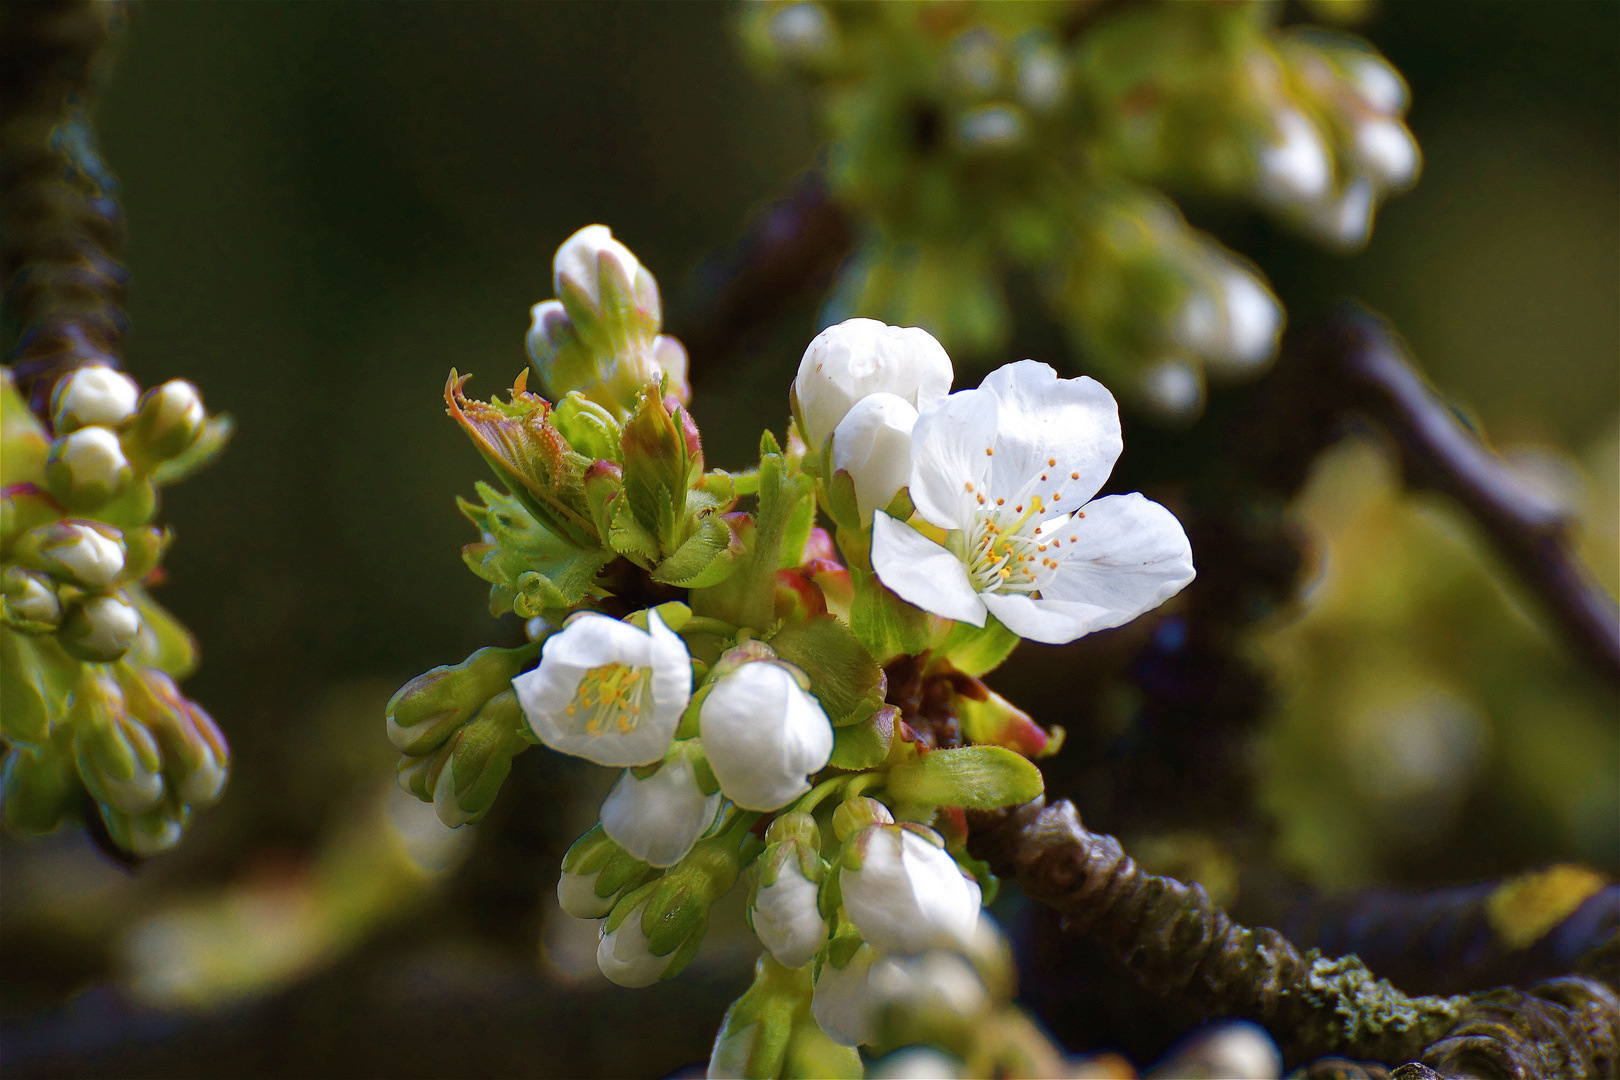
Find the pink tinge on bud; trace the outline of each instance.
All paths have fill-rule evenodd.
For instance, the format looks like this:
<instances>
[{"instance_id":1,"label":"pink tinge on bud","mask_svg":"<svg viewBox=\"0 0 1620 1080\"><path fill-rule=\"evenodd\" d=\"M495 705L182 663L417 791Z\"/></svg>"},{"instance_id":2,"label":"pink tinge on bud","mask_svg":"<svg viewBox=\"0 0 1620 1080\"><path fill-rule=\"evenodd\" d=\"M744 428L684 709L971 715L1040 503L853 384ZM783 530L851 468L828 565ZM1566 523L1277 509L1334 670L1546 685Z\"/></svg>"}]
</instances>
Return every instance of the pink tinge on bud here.
<instances>
[{"instance_id":1,"label":"pink tinge on bud","mask_svg":"<svg viewBox=\"0 0 1620 1080\"><path fill-rule=\"evenodd\" d=\"M805 565L815 560L838 562L838 552L833 540L827 531L820 527L814 527L810 531L805 543L802 558Z\"/></svg>"},{"instance_id":2,"label":"pink tinge on bud","mask_svg":"<svg viewBox=\"0 0 1620 1080\"><path fill-rule=\"evenodd\" d=\"M687 453L692 460L697 463L700 471L702 466L702 454L701 435L689 411L683 407L683 403L673 394L664 396L664 405L672 416L678 416Z\"/></svg>"},{"instance_id":3,"label":"pink tinge on bud","mask_svg":"<svg viewBox=\"0 0 1620 1080\"><path fill-rule=\"evenodd\" d=\"M828 611L847 623L851 614L854 597L854 589L852 577L848 569L836 561L823 559L812 559L800 568L820 589Z\"/></svg>"},{"instance_id":4,"label":"pink tinge on bud","mask_svg":"<svg viewBox=\"0 0 1620 1080\"><path fill-rule=\"evenodd\" d=\"M617 484L622 482L623 470L619 464L605 459L598 459L586 469L583 479L584 484L588 487L605 479Z\"/></svg>"},{"instance_id":5,"label":"pink tinge on bud","mask_svg":"<svg viewBox=\"0 0 1620 1080\"><path fill-rule=\"evenodd\" d=\"M778 570L776 575L774 609L775 617L790 622L802 621L818 615L827 614L827 605L819 587L798 569Z\"/></svg>"}]
</instances>

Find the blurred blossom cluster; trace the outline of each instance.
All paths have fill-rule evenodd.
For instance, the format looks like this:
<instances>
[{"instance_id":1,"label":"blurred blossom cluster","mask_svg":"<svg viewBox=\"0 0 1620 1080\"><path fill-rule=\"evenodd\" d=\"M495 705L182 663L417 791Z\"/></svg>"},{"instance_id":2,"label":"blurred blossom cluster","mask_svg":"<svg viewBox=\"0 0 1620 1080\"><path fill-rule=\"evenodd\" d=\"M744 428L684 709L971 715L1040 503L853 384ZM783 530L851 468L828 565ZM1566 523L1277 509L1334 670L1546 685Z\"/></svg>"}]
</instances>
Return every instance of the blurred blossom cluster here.
<instances>
[{"instance_id":1,"label":"blurred blossom cluster","mask_svg":"<svg viewBox=\"0 0 1620 1080\"><path fill-rule=\"evenodd\" d=\"M1067 334L1080 365L1170 420L1185 421L1201 411L1205 378L1242 379L1263 370L1274 354L1284 315L1259 270L1186 222L1167 192L1252 206L1330 247L1351 250L1366 243L1379 202L1417 178L1419 152L1403 121L1408 92L1399 74L1364 41L1344 34L1275 25L1280 6L1257 2L1189 4L824 4L811 0L767 0L744 9L743 38L761 67L792 72L815 86L829 149L827 173L834 196L858 215L863 232L859 250L843 270L826 322L852 313L928 327L947 347L982 356L1004 344L1009 326L1008 288L1033 288Z\"/></svg>"},{"instance_id":2,"label":"blurred blossom cluster","mask_svg":"<svg viewBox=\"0 0 1620 1080\"><path fill-rule=\"evenodd\" d=\"M226 782L230 751L211 718L175 686L196 666L195 645L186 629L152 600L146 588L162 580L162 556L173 534L155 523L159 491L211 461L230 434L229 418L207 416L195 386L179 378L142 392L133 379L105 364L78 367L56 382L47 423L32 415L6 369L0 369L0 416L4 423L0 467L0 583L4 596L0 659L5 669L0 724L6 747L0 785L6 823L16 830L38 833L96 814L116 847L138 858L156 854L176 844L193 809L216 802Z\"/></svg>"}]
</instances>

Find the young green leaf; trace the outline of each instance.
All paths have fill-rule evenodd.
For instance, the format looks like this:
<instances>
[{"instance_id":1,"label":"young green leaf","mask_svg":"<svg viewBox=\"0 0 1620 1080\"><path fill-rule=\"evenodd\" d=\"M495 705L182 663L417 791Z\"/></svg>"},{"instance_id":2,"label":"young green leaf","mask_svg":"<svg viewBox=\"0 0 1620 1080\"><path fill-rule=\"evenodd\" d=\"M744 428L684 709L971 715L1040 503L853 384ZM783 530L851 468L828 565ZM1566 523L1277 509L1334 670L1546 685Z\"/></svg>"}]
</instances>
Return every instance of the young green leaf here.
<instances>
[{"instance_id":1,"label":"young green leaf","mask_svg":"<svg viewBox=\"0 0 1620 1080\"><path fill-rule=\"evenodd\" d=\"M969 809L990 809L1026 803L1044 791L1044 782L1038 768L1025 758L1010 750L995 746L971 746L954 749L933 751L890 771L887 783L887 793L900 803L958 806Z\"/></svg>"},{"instance_id":2,"label":"young green leaf","mask_svg":"<svg viewBox=\"0 0 1620 1080\"><path fill-rule=\"evenodd\" d=\"M886 682L883 670L844 624L831 615L819 615L804 621L787 623L769 642L778 657L799 668L810 678L812 692L835 727L858 723L883 706Z\"/></svg>"}]
</instances>

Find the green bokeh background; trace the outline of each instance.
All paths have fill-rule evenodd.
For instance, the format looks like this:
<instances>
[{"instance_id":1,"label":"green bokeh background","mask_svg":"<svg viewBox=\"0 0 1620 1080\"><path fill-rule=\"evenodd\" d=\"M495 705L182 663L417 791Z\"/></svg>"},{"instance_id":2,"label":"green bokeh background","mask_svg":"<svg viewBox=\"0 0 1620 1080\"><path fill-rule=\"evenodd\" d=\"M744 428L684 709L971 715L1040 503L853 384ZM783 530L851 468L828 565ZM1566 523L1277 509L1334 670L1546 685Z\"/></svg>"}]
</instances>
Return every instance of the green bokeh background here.
<instances>
[{"instance_id":1,"label":"green bokeh background","mask_svg":"<svg viewBox=\"0 0 1620 1080\"><path fill-rule=\"evenodd\" d=\"M51 929L0 894L5 1013L21 1017L112 975L120 920L314 847L362 778L392 770L379 710L389 691L416 673L517 633L484 613L485 590L457 558L472 534L452 503L484 470L444 411L440 392L449 367L476 373L472 388L488 395L521 370L528 305L550 296L550 252L578 226L606 222L658 276L677 332L692 269L815 159L809 98L791 84L762 84L745 70L730 35L731 7L708 3L224 3L152 3L137 11L98 111L103 151L122 182L132 280L127 367L144 384L183 375L238 421L239 435L217 467L167 495L164 515L178 533L161 597L201 638L204 664L187 689L215 715L236 750L236 769L224 803L199 817L183 849L107 895L127 913L99 913L90 930ZM1353 259L1326 255L1252 217L1190 207L1193 217L1260 262L1297 322L1347 293L1392 316L1439 387L1478 415L1498 442L1533 442L1582 458L1613 435L1620 398L1620 7L1606 3L1385 3L1360 27L1410 79L1413 129L1426 156L1422 182L1382 211L1369 250ZM762 425L783 427L788 379L815 325L807 305L701 384L693 407L714 465L741 466ZM572 1066L658 1073L701 1053L717 1010L668 1048ZM7 842L11 867L49 866L74 841ZM1505 855L1585 857L1613 871L1615 841L1603 834L1584 848ZM515 969L534 954L535 923L511 927ZM1612 713L1590 749L1620 770ZM344 1048L354 1070L386 1070L362 1047ZM673 1008L677 997L660 992L645 1009ZM1613 514L1613 494L1590 504Z\"/></svg>"}]
</instances>

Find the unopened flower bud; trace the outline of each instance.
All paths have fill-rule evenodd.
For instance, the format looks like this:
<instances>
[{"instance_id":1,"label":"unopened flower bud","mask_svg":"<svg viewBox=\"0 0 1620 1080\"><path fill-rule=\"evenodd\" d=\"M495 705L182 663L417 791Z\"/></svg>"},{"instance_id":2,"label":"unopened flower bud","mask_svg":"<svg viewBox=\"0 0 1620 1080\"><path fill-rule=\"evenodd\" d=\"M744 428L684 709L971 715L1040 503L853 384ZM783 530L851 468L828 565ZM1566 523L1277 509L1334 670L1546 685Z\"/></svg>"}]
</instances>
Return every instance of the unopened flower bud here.
<instances>
[{"instance_id":1,"label":"unopened flower bud","mask_svg":"<svg viewBox=\"0 0 1620 1080\"><path fill-rule=\"evenodd\" d=\"M1252 274L1236 266L1224 265L1187 299L1180 312L1177 335L1183 345L1211 366L1234 372L1252 370L1275 353L1282 320L1280 305Z\"/></svg>"},{"instance_id":2,"label":"unopened flower bud","mask_svg":"<svg viewBox=\"0 0 1620 1080\"><path fill-rule=\"evenodd\" d=\"M168 675L154 668L145 668L124 684L128 710L151 731L161 749L166 772L181 802L191 806L205 806L217 801L226 783L230 761L228 745L212 719L200 706L186 698Z\"/></svg>"},{"instance_id":3,"label":"unopened flower bud","mask_svg":"<svg viewBox=\"0 0 1620 1080\"><path fill-rule=\"evenodd\" d=\"M772 661L746 663L715 681L700 710L700 729L707 758L727 797L744 809L767 811L779 809L809 790L808 776L825 767L833 750L833 729L818 701L800 686L789 667Z\"/></svg>"},{"instance_id":4,"label":"unopened flower bud","mask_svg":"<svg viewBox=\"0 0 1620 1080\"><path fill-rule=\"evenodd\" d=\"M58 630L57 637L63 648L74 657L91 662L106 663L122 657L134 644L141 625L139 614L133 606L119 596L92 596L70 607Z\"/></svg>"},{"instance_id":5,"label":"unopened flower bud","mask_svg":"<svg viewBox=\"0 0 1620 1080\"><path fill-rule=\"evenodd\" d=\"M814 338L803 355L793 386L794 410L809 447L819 449L857 402L873 393L894 393L918 410L948 394L954 377L952 365L942 346L925 329L888 326L874 319L857 318L827 328Z\"/></svg>"},{"instance_id":6,"label":"unopened flower bud","mask_svg":"<svg viewBox=\"0 0 1620 1080\"><path fill-rule=\"evenodd\" d=\"M22 548L36 553L42 569L81 587L100 588L112 582L125 568L125 552L121 532L114 527L91 521L63 520L32 531L22 542Z\"/></svg>"},{"instance_id":7,"label":"unopened flower bud","mask_svg":"<svg viewBox=\"0 0 1620 1080\"><path fill-rule=\"evenodd\" d=\"M841 967L832 956L823 962L815 980L812 1007L813 1016L826 1035L838 1044L851 1047L871 1042L874 1036L875 1024L873 995L868 978L869 971L880 955L868 944L861 944Z\"/></svg>"},{"instance_id":8,"label":"unopened flower bud","mask_svg":"<svg viewBox=\"0 0 1620 1080\"><path fill-rule=\"evenodd\" d=\"M712 1080L767 1076L835 1077L860 1076L858 1056L826 1053L825 1039L807 1012L812 986L809 968L786 968L767 954L756 962L754 983L730 1006L715 1041L706 1075Z\"/></svg>"},{"instance_id":9,"label":"unopened flower bud","mask_svg":"<svg viewBox=\"0 0 1620 1080\"><path fill-rule=\"evenodd\" d=\"M1400 188L1409 183L1417 173L1419 158L1417 145L1406 127L1396 120L1379 117L1357 124L1354 132L1353 155L1358 166L1385 188Z\"/></svg>"},{"instance_id":10,"label":"unopened flower bud","mask_svg":"<svg viewBox=\"0 0 1620 1080\"><path fill-rule=\"evenodd\" d=\"M1275 118L1277 140L1257 153L1261 194L1272 201L1285 205L1313 203L1325 195L1332 180L1332 168L1323 140L1315 124L1301 112L1290 108L1283 111Z\"/></svg>"},{"instance_id":11,"label":"unopened flower bud","mask_svg":"<svg viewBox=\"0 0 1620 1080\"><path fill-rule=\"evenodd\" d=\"M906 1046L874 1061L867 1073L868 1080L956 1080L966 1076L964 1063L960 1059L929 1046Z\"/></svg>"},{"instance_id":12,"label":"unopened flower bud","mask_svg":"<svg viewBox=\"0 0 1620 1080\"><path fill-rule=\"evenodd\" d=\"M992 105L966 111L956 122L957 141L968 151L987 152L1004 150L1021 145L1028 128L1022 111L1010 105Z\"/></svg>"},{"instance_id":13,"label":"unopened flower bud","mask_svg":"<svg viewBox=\"0 0 1620 1080\"><path fill-rule=\"evenodd\" d=\"M659 335L653 343L653 358L659 368L667 377L667 389L683 406L691 401L691 390L688 376L689 362L687 350L679 340L669 335Z\"/></svg>"},{"instance_id":14,"label":"unopened flower bud","mask_svg":"<svg viewBox=\"0 0 1620 1080\"><path fill-rule=\"evenodd\" d=\"M502 649L489 647L478 650L459 664L435 668L416 677L396 692L386 707L387 729L390 741L404 753L419 757L431 754L491 698L508 687L512 680L534 656L534 648Z\"/></svg>"},{"instance_id":15,"label":"unopened flower bud","mask_svg":"<svg viewBox=\"0 0 1620 1080\"><path fill-rule=\"evenodd\" d=\"M83 511L96 509L106 504L124 490L133 475L133 469L125 456L118 437L111 429L97 425L79 428L58 439L52 447L46 473L49 489L65 506Z\"/></svg>"},{"instance_id":16,"label":"unopened flower bud","mask_svg":"<svg viewBox=\"0 0 1620 1080\"><path fill-rule=\"evenodd\" d=\"M757 936L778 962L787 967L800 967L810 962L828 938L828 924L818 907L818 894L826 867L819 853L819 832L811 815L797 811L777 818L767 834L767 846L758 862L758 879L748 910L748 919Z\"/></svg>"},{"instance_id":17,"label":"unopened flower bud","mask_svg":"<svg viewBox=\"0 0 1620 1080\"><path fill-rule=\"evenodd\" d=\"M60 623L63 611L61 602L51 578L42 572L25 570L17 567L7 567L3 577L4 617L7 624L27 632L42 632L52 630Z\"/></svg>"},{"instance_id":18,"label":"unopened flower bud","mask_svg":"<svg viewBox=\"0 0 1620 1080\"><path fill-rule=\"evenodd\" d=\"M597 953L598 967L611 982L627 988L640 988L652 985L666 976L675 961L673 952L657 956L649 950L647 936L643 927L647 901L643 898L638 904L625 910L621 917L617 909L604 925Z\"/></svg>"},{"instance_id":19,"label":"unopened flower bud","mask_svg":"<svg viewBox=\"0 0 1620 1080\"><path fill-rule=\"evenodd\" d=\"M568 293L564 283L570 283L582 293L595 308L602 308L604 293L602 278L607 275L617 275L627 287L636 288L644 278L648 283L652 280L633 253L623 244L613 237L610 229L603 225L591 225L578 230L559 247L553 261L554 288L560 298ZM654 285L653 304L657 305L657 293Z\"/></svg>"},{"instance_id":20,"label":"unopened flower bud","mask_svg":"<svg viewBox=\"0 0 1620 1080\"><path fill-rule=\"evenodd\" d=\"M857 796L844 801L835 809L832 822L836 838L841 842L868 826L893 824L894 818L888 807L873 799L863 796Z\"/></svg>"},{"instance_id":21,"label":"unopened flower bud","mask_svg":"<svg viewBox=\"0 0 1620 1080\"><path fill-rule=\"evenodd\" d=\"M186 807L164 803L149 810L135 814L126 813L104 804L99 807L102 817L113 840L122 848L142 858L149 858L160 854L176 845L182 836L189 812Z\"/></svg>"},{"instance_id":22,"label":"unopened flower bud","mask_svg":"<svg viewBox=\"0 0 1620 1080\"><path fill-rule=\"evenodd\" d=\"M657 871L631 855L609 838L599 823L573 844L563 859L557 893L562 910L575 918L594 919L606 917L626 890L639 886Z\"/></svg>"},{"instance_id":23,"label":"unopened flower bud","mask_svg":"<svg viewBox=\"0 0 1620 1080\"><path fill-rule=\"evenodd\" d=\"M1221 1021L1209 1025L1195 1032L1174 1049L1166 1059L1144 1075L1150 1080L1268 1080L1282 1075L1283 1061L1276 1045L1265 1031L1254 1024L1241 1021Z\"/></svg>"},{"instance_id":24,"label":"unopened flower bud","mask_svg":"<svg viewBox=\"0 0 1620 1080\"><path fill-rule=\"evenodd\" d=\"M989 993L970 961L952 950L936 949L917 955L885 956L873 964L868 973L872 1006L877 1014L877 1039L884 1045L943 1041L973 1025L992 1005Z\"/></svg>"},{"instance_id":25,"label":"unopened flower bud","mask_svg":"<svg viewBox=\"0 0 1620 1080\"><path fill-rule=\"evenodd\" d=\"M575 391L571 391L558 402L549 419L568 442L574 451L594 460L616 461L620 455L624 429L608 410Z\"/></svg>"},{"instance_id":26,"label":"unopened flower bud","mask_svg":"<svg viewBox=\"0 0 1620 1080\"><path fill-rule=\"evenodd\" d=\"M922 952L934 947L967 948L971 944L980 912L981 890L946 851L938 834L924 825L870 825L854 835L845 845L839 882L845 909L859 933L880 952L903 954Z\"/></svg>"},{"instance_id":27,"label":"unopened flower bud","mask_svg":"<svg viewBox=\"0 0 1620 1080\"><path fill-rule=\"evenodd\" d=\"M58 436L88 425L119 426L134 413L140 392L137 384L128 376L106 365L96 364L76 369L58 381L52 395L51 411L53 426Z\"/></svg>"},{"instance_id":28,"label":"unopened flower bud","mask_svg":"<svg viewBox=\"0 0 1620 1080\"><path fill-rule=\"evenodd\" d=\"M811 61L828 55L834 47L834 30L828 15L821 5L810 0L800 0L782 7L770 15L766 28L766 37L785 59L801 62Z\"/></svg>"},{"instance_id":29,"label":"unopened flower bud","mask_svg":"<svg viewBox=\"0 0 1620 1080\"><path fill-rule=\"evenodd\" d=\"M1347 250L1354 249L1366 243L1370 234L1374 204L1374 189L1369 178L1363 176L1352 179L1337 197L1325 200L1311 208L1306 221L1307 225L1322 238Z\"/></svg>"},{"instance_id":30,"label":"unopened flower bud","mask_svg":"<svg viewBox=\"0 0 1620 1080\"><path fill-rule=\"evenodd\" d=\"M874 511L886 508L898 492L909 484L911 469L911 435L918 418L918 411L906 400L890 393L874 393L856 402L834 430L832 459L834 470L847 472L853 481L858 510L863 524L869 524Z\"/></svg>"},{"instance_id":31,"label":"unopened flower bud","mask_svg":"<svg viewBox=\"0 0 1620 1080\"><path fill-rule=\"evenodd\" d=\"M105 805L127 814L138 814L153 808L163 799L164 789L162 752L149 730L126 712L124 693L109 675L85 675L74 690L71 714L79 772L92 796Z\"/></svg>"},{"instance_id":32,"label":"unopened flower bud","mask_svg":"<svg viewBox=\"0 0 1620 1080\"><path fill-rule=\"evenodd\" d=\"M702 770L712 790L705 792L694 760L697 748L689 741L677 744L663 764L651 775L642 779L626 769L602 805L600 814L603 831L634 858L656 867L672 867L688 853L698 838L714 821L722 797L706 767Z\"/></svg>"},{"instance_id":33,"label":"unopened flower bud","mask_svg":"<svg viewBox=\"0 0 1620 1080\"><path fill-rule=\"evenodd\" d=\"M511 767L512 758L530 745L519 733L523 720L514 691L507 689L491 698L470 721L454 733L439 752L447 755L432 787L434 808L443 824L452 828L480 819L492 804Z\"/></svg>"},{"instance_id":34,"label":"unopened flower bud","mask_svg":"<svg viewBox=\"0 0 1620 1080\"><path fill-rule=\"evenodd\" d=\"M1361 100L1373 111L1390 116L1397 115L1405 110L1408 100L1407 87L1399 74L1384 58L1369 54L1363 54L1350 59L1345 66L1351 83Z\"/></svg>"},{"instance_id":35,"label":"unopened flower bud","mask_svg":"<svg viewBox=\"0 0 1620 1080\"><path fill-rule=\"evenodd\" d=\"M1184 359L1172 358L1155 363L1141 372L1139 384L1142 402L1165 421L1172 423L1184 423L1196 418L1204 402L1204 384L1198 368Z\"/></svg>"},{"instance_id":36,"label":"unopened flower bud","mask_svg":"<svg viewBox=\"0 0 1620 1080\"><path fill-rule=\"evenodd\" d=\"M694 956L706 932L711 905L733 888L740 870L740 831L733 829L699 842L688 855L661 877L622 897L605 924L597 959L604 974L621 986L643 986L675 976Z\"/></svg>"},{"instance_id":37,"label":"unopened flower bud","mask_svg":"<svg viewBox=\"0 0 1620 1080\"><path fill-rule=\"evenodd\" d=\"M142 397L137 415L131 427L128 437L131 452L144 464L148 465L175 457L190 447L202 430L207 417L197 388L188 381L176 378L147 391Z\"/></svg>"},{"instance_id":38,"label":"unopened flower bud","mask_svg":"<svg viewBox=\"0 0 1620 1080\"><path fill-rule=\"evenodd\" d=\"M556 363L561 352L569 342L577 339L562 303L554 299L535 304L530 309L531 325L526 337L526 348L537 369L543 386L549 390L551 382L548 374Z\"/></svg>"}]
</instances>

